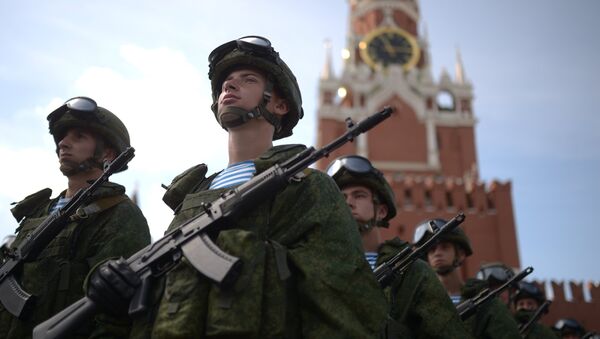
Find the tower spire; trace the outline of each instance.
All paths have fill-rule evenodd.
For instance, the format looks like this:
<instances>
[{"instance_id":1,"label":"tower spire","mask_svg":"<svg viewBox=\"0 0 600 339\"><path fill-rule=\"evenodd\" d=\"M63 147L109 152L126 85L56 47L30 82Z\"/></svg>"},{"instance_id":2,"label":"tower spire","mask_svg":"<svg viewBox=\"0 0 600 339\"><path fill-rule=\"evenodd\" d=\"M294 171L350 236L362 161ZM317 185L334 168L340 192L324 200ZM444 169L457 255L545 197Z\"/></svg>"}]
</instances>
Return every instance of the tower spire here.
<instances>
[{"instance_id":1,"label":"tower spire","mask_svg":"<svg viewBox=\"0 0 600 339\"><path fill-rule=\"evenodd\" d=\"M456 50L456 55L455 74L455 78L457 83L461 84L465 84L467 81L463 63L459 47L457 45Z\"/></svg>"},{"instance_id":2,"label":"tower spire","mask_svg":"<svg viewBox=\"0 0 600 339\"><path fill-rule=\"evenodd\" d=\"M321 73L321 79L326 80L331 78L332 68L331 44L331 42L327 38L324 42L325 54L326 54L325 59L325 63Z\"/></svg>"}]
</instances>

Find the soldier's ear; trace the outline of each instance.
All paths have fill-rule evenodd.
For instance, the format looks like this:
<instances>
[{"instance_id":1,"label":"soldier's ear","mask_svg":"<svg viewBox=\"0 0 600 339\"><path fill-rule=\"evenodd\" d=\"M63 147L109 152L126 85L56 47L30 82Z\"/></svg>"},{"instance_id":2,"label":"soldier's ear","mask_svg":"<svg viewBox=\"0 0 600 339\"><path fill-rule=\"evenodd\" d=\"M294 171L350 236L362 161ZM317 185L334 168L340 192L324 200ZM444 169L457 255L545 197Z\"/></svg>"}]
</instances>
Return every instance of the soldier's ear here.
<instances>
[{"instance_id":1,"label":"soldier's ear","mask_svg":"<svg viewBox=\"0 0 600 339\"><path fill-rule=\"evenodd\" d=\"M463 248L459 246L455 246L456 252L456 260L460 263L462 263L466 257L466 254Z\"/></svg>"},{"instance_id":2,"label":"soldier's ear","mask_svg":"<svg viewBox=\"0 0 600 339\"><path fill-rule=\"evenodd\" d=\"M105 147L102 156L102 160L105 162L111 162L115 159L117 155L115 150L111 147Z\"/></svg>"},{"instance_id":3,"label":"soldier's ear","mask_svg":"<svg viewBox=\"0 0 600 339\"><path fill-rule=\"evenodd\" d=\"M388 214L388 209L386 205L384 204L378 204L376 208L376 220L383 220Z\"/></svg>"},{"instance_id":4,"label":"soldier's ear","mask_svg":"<svg viewBox=\"0 0 600 339\"><path fill-rule=\"evenodd\" d=\"M284 99L276 96L273 96L272 101L274 105L273 109L273 113L279 116L283 116L287 114L289 111L289 106L287 100Z\"/></svg>"}]
</instances>

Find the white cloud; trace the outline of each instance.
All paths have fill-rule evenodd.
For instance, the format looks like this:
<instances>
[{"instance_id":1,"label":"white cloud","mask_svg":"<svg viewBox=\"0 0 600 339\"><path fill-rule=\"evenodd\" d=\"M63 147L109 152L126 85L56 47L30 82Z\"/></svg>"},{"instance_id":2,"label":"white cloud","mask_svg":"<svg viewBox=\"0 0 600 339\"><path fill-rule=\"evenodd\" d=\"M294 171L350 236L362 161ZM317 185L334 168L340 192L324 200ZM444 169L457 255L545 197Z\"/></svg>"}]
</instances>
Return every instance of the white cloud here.
<instances>
[{"instance_id":1,"label":"white cloud","mask_svg":"<svg viewBox=\"0 0 600 339\"><path fill-rule=\"evenodd\" d=\"M92 66L85 70L70 89L72 96L85 95L91 97L120 117L128 128L136 154L129 170L113 179L131 189L135 185L139 185L139 191L142 196L142 209L152 228L153 239L162 236L173 214L161 199L164 192L159 183L169 183L173 176L200 162L208 163L211 171L220 170L227 163L227 135L216 122L210 107L211 102L210 85L204 71L200 71L188 61L183 53L166 48L148 49L133 45L125 45L120 48L120 55L134 72L126 73L113 68ZM10 160L11 165L3 170L3 178L23 178L4 185L0 198L0 204L9 203L50 185L61 191L67 183L58 170L51 137L47 137L44 144L34 148L22 149L17 145L0 147L0 158ZM52 99L50 104L33 108L38 120L45 122L46 115L62 103L65 99ZM14 227L5 225L16 225L4 207L0 213L0 231L5 234L13 231ZM48 133L45 125L30 133Z\"/></svg>"}]
</instances>

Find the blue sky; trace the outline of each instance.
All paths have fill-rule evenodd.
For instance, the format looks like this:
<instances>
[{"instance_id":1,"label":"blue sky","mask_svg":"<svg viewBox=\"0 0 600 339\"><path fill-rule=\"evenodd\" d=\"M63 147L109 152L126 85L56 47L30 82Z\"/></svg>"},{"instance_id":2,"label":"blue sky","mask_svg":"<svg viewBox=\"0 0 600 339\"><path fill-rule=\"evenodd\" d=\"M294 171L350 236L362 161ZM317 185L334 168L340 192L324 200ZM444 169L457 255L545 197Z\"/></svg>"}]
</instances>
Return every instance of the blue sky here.
<instances>
[{"instance_id":1,"label":"blue sky","mask_svg":"<svg viewBox=\"0 0 600 339\"><path fill-rule=\"evenodd\" d=\"M248 34L266 35L297 75L303 95L306 115L287 142L315 144L317 83L325 58L323 41L331 39L336 71L341 67L340 49L344 49L348 10L347 0L267 1L85 1L0 1L0 46L0 148L2 188L0 192L0 235L12 233L17 224L8 212L9 204L47 186L59 193L67 183L58 170L53 143L47 131L45 116L70 96L88 95L121 117L128 126L136 152L129 171L114 176L114 180L139 191L141 206L149 221L154 238L161 236L172 216L161 200L161 183L168 184L173 176L196 163L205 162L213 172L226 165L226 133L218 127L211 113L206 57L220 43ZM522 264L536 267L532 277L600 281L596 243L600 236L600 228L595 223L600 187L600 67L597 61L600 50L600 24L595 17L600 11L600 2L593 0L564 0L442 1L426 0L421 2L421 16L428 33L435 76L454 67L456 48L460 48L467 76L474 85L474 109L479 121L476 132L480 174L484 180L512 180L515 215Z\"/></svg>"}]
</instances>

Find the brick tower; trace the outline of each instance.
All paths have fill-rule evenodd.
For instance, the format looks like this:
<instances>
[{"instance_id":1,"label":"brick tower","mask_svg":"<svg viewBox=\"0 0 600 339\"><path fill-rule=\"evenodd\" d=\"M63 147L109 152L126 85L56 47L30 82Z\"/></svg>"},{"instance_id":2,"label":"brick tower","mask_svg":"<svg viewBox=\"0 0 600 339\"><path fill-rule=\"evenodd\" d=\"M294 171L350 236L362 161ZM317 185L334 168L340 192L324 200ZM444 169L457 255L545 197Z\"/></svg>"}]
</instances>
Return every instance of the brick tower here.
<instances>
[{"instance_id":1,"label":"brick tower","mask_svg":"<svg viewBox=\"0 0 600 339\"><path fill-rule=\"evenodd\" d=\"M345 117L351 117L357 121L387 105L394 106L397 110L392 117L368 133L360 136L355 143L348 144L317 166L322 169L339 155L358 154L369 158L386 176L395 191L398 214L384 231L385 238L399 237L410 242L416 225L431 218L450 218L461 210L468 216L462 226L470 238L475 252L466 262L462 272L465 277L474 276L482 263L500 261L517 269L520 265L516 237L510 182L496 182L484 183L479 179L475 140L476 119L473 110L473 87L467 76L458 50L454 76L443 70L437 81L433 79L427 35L419 32L419 8L417 0L349 0L350 13L346 47L343 51L343 70L339 76L333 73L330 47L327 47L327 55L319 86L318 123L318 145L325 145L346 130Z\"/></svg>"}]
</instances>

